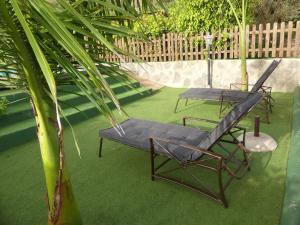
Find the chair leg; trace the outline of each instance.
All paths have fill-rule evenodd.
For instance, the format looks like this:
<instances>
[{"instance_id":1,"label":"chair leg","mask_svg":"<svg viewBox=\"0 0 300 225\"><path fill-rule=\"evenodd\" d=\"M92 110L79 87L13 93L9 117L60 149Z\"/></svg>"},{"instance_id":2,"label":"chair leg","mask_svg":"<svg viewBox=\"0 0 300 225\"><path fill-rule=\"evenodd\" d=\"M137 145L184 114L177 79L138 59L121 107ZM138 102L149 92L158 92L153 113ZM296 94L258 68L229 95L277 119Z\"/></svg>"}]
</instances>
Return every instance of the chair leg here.
<instances>
[{"instance_id":1,"label":"chair leg","mask_svg":"<svg viewBox=\"0 0 300 225\"><path fill-rule=\"evenodd\" d=\"M99 153L98 154L99 158L102 157L102 147L103 143L103 139L101 136L100 140L99 149Z\"/></svg>"},{"instance_id":2,"label":"chair leg","mask_svg":"<svg viewBox=\"0 0 300 225\"><path fill-rule=\"evenodd\" d=\"M227 201L225 197L225 193L223 192L225 192L223 184L222 173L223 168L222 167L223 163L221 159L218 164L218 166L217 171L218 175L219 191L220 199L222 203L225 208L228 208L228 204Z\"/></svg>"},{"instance_id":3,"label":"chair leg","mask_svg":"<svg viewBox=\"0 0 300 225\"><path fill-rule=\"evenodd\" d=\"M150 143L150 152L151 168L151 180L154 181L155 179L155 168L154 159L155 155L154 150L154 146L153 139L151 138L149 139Z\"/></svg>"},{"instance_id":4,"label":"chair leg","mask_svg":"<svg viewBox=\"0 0 300 225\"><path fill-rule=\"evenodd\" d=\"M265 99L264 102L265 109L265 113L266 123L269 124L270 124L269 114L270 108L268 101L268 100Z\"/></svg>"},{"instance_id":5,"label":"chair leg","mask_svg":"<svg viewBox=\"0 0 300 225\"><path fill-rule=\"evenodd\" d=\"M223 97L221 100L219 112L219 118L223 117L222 116L222 114L224 110L223 106L224 108L223 103L224 105Z\"/></svg>"},{"instance_id":6,"label":"chair leg","mask_svg":"<svg viewBox=\"0 0 300 225\"><path fill-rule=\"evenodd\" d=\"M178 112L177 111L178 104L180 100L180 98L178 98L175 106L174 113Z\"/></svg>"}]
</instances>

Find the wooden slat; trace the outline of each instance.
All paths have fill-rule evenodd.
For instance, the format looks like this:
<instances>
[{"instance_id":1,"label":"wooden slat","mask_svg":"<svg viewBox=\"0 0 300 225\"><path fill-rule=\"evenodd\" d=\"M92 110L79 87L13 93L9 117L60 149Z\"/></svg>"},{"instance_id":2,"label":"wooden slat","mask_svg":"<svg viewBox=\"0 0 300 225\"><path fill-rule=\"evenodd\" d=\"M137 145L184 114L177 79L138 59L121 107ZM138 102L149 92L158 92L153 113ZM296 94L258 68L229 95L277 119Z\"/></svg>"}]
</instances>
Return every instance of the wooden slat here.
<instances>
[{"instance_id":1,"label":"wooden slat","mask_svg":"<svg viewBox=\"0 0 300 225\"><path fill-rule=\"evenodd\" d=\"M178 35L176 32L174 35L174 40L173 38L174 42L174 51L175 57L174 57L176 62L177 60L178 62Z\"/></svg>"},{"instance_id":2,"label":"wooden slat","mask_svg":"<svg viewBox=\"0 0 300 225\"><path fill-rule=\"evenodd\" d=\"M300 21L298 21L296 27L296 34L295 47L294 56L296 57L300 56Z\"/></svg>"},{"instance_id":3,"label":"wooden slat","mask_svg":"<svg viewBox=\"0 0 300 225\"><path fill-rule=\"evenodd\" d=\"M233 59L234 57L234 35L233 30L234 29L230 28L230 58Z\"/></svg>"},{"instance_id":4,"label":"wooden slat","mask_svg":"<svg viewBox=\"0 0 300 225\"><path fill-rule=\"evenodd\" d=\"M290 21L288 24L288 30L287 45L287 51L286 55L287 57L291 57L292 40L292 36L293 22Z\"/></svg>"},{"instance_id":5,"label":"wooden slat","mask_svg":"<svg viewBox=\"0 0 300 225\"><path fill-rule=\"evenodd\" d=\"M198 60L199 58L199 44L198 39L199 41L199 37L200 36L196 35L195 42L195 59Z\"/></svg>"},{"instance_id":6,"label":"wooden slat","mask_svg":"<svg viewBox=\"0 0 300 225\"><path fill-rule=\"evenodd\" d=\"M162 56L162 37L161 35L158 39L158 51L159 51L158 55L158 59L161 63L163 61Z\"/></svg>"},{"instance_id":7,"label":"wooden slat","mask_svg":"<svg viewBox=\"0 0 300 225\"><path fill-rule=\"evenodd\" d=\"M155 62L159 61L158 56L159 56L158 43L158 38L156 37L154 37L153 50L154 62Z\"/></svg>"},{"instance_id":8,"label":"wooden slat","mask_svg":"<svg viewBox=\"0 0 300 225\"><path fill-rule=\"evenodd\" d=\"M227 40L225 40L224 47L223 59L227 59L228 55L227 57L228 50L227 52L228 45L227 47ZM227 37L227 28L224 29L224 33Z\"/></svg>"},{"instance_id":9,"label":"wooden slat","mask_svg":"<svg viewBox=\"0 0 300 225\"><path fill-rule=\"evenodd\" d=\"M189 56L190 54L189 60L193 60L193 36L190 36L189 39L189 44L190 44L189 48L190 46L189 51Z\"/></svg>"},{"instance_id":10,"label":"wooden slat","mask_svg":"<svg viewBox=\"0 0 300 225\"><path fill-rule=\"evenodd\" d=\"M119 48L125 51L126 51L126 48L124 38L121 38L121 39L119 43ZM121 59L124 60L126 61L126 55L125 58Z\"/></svg>"},{"instance_id":11,"label":"wooden slat","mask_svg":"<svg viewBox=\"0 0 300 225\"><path fill-rule=\"evenodd\" d=\"M279 53L279 57L283 57L284 55L284 45L285 39L284 41L285 35L284 36L285 32L285 22L282 22L280 26L280 38Z\"/></svg>"},{"instance_id":12,"label":"wooden slat","mask_svg":"<svg viewBox=\"0 0 300 225\"><path fill-rule=\"evenodd\" d=\"M128 40L128 51L127 51L130 55L132 53L132 49L131 51L132 47L131 40L130 38L126 39ZM131 62L132 60L132 58L128 56L127 58L127 62Z\"/></svg>"},{"instance_id":13,"label":"wooden slat","mask_svg":"<svg viewBox=\"0 0 300 225\"><path fill-rule=\"evenodd\" d=\"M217 58L220 59L222 58L221 54L222 50L222 48L220 48L220 45L217 50L218 50L217 54ZM221 33L221 32L219 29L217 40L220 41L222 40Z\"/></svg>"},{"instance_id":14,"label":"wooden slat","mask_svg":"<svg viewBox=\"0 0 300 225\"><path fill-rule=\"evenodd\" d=\"M141 59L142 59L141 54L141 44L139 40L137 40L137 46L136 44L137 48L137 56Z\"/></svg>"},{"instance_id":15,"label":"wooden slat","mask_svg":"<svg viewBox=\"0 0 300 225\"><path fill-rule=\"evenodd\" d=\"M239 56L239 30L237 26L235 26L234 37L234 58L238 58Z\"/></svg>"},{"instance_id":16,"label":"wooden slat","mask_svg":"<svg viewBox=\"0 0 300 225\"><path fill-rule=\"evenodd\" d=\"M249 25L246 25L246 38L245 36L246 40L246 57L248 58L250 56L249 51Z\"/></svg>"},{"instance_id":17,"label":"wooden slat","mask_svg":"<svg viewBox=\"0 0 300 225\"><path fill-rule=\"evenodd\" d=\"M169 32L167 35L167 43L166 41L167 45L168 59L167 61L172 61L171 56L171 35Z\"/></svg>"},{"instance_id":18,"label":"wooden slat","mask_svg":"<svg viewBox=\"0 0 300 225\"><path fill-rule=\"evenodd\" d=\"M179 56L180 60L183 60L183 45L182 40L183 42L182 38L182 34L180 32L179 37L179 48L180 58Z\"/></svg>"},{"instance_id":19,"label":"wooden slat","mask_svg":"<svg viewBox=\"0 0 300 225\"><path fill-rule=\"evenodd\" d=\"M200 59L204 59L205 58L204 53L204 36L203 32L200 32L200 40L201 46L200 47L201 51L201 55Z\"/></svg>"},{"instance_id":20,"label":"wooden slat","mask_svg":"<svg viewBox=\"0 0 300 225\"><path fill-rule=\"evenodd\" d=\"M155 62L157 62L157 56L158 52L157 47L157 39L158 38L154 37L152 39L152 54L151 54L153 59L151 59Z\"/></svg>"},{"instance_id":21,"label":"wooden slat","mask_svg":"<svg viewBox=\"0 0 300 225\"><path fill-rule=\"evenodd\" d=\"M273 26L272 33L273 31L272 44L272 57L276 57L277 55L277 27L278 27L277 23L274 23Z\"/></svg>"},{"instance_id":22,"label":"wooden slat","mask_svg":"<svg viewBox=\"0 0 300 225\"><path fill-rule=\"evenodd\" d=\"M147 63L149 59L149 51L148 47L149 47L148 45L148 41L147 41L144 46L144 59Z\"/></svg>"},{"instance_id":23,"label":"wooden slat","mask_svg":"<svg viewBox=\"0 0 300 225\"><path fill-rule=\"evenodd\" d=\"M263 35L263 24L259 24L258 35L258 56L259 58L262 57L262 52L263 48L262 44L263 46L263 39L262 41Z\"/></svg>"},{"instance_id":24,"label":"wooden slat","mask_svg":"<svg viewBox=\"0 0 300 225\"><path fill-rule=\"evenodd\" d=\"M184 43L185 55L185 59L187 62L188 58L188 37L186 34L184 37Z\"/></svg>"},{"instance_id":25,"label":"wooden slat","mask_svg":"<svg viewBox=\"0 0 300 225\"><path fill-rule=\"evenodd\" d=\"M132 54L135 56L137 56L136 51L136 40L132 38L131 37L132 49Z\"/></svg>"},{"instance_id":26,"label":"wooden slat","mask_svg":"<svg viewBox=\"0 0 300 225\"><path fill-rule=\"evenodd\" d=\"M251 37L251 57L254 58L255 58L256 52L256 25L254 25L252 26Z\"/></svg>"},{"instance_id":27,"label":"wooden slat","mask_svg":"<svg viewBox=\"0 0 300 225\"><path fill-rule=\"evenodd\" d=\"M166 63L167 59L167 55L166 42L166 36L164 33L162 37L163 45L163 59Z\"/></svg>"},{"instance_id":28,"label":"wooden slat","mask_svg":"<svg viewBox=\"0 0 300 225\"><path fill-rule=\"evenodd\" d=\"M171 61L174 61L175 59L174 55L175 57L174 52L174 35L175 34L171 33L170 38L170 49L171 57Z\"/></svg>"},{"instance_id":29,"label":"wooden slat","mask_svg":"<svg viewBox=\"0 0 300 225\"><path fill-rule=\"evenodd\" d=\"M145 54L144 47L144 42L140 42L140 51L141 49L140 54L140 58L143 60L145 60L145 56L144 58Z\"/></svg>"},{"instance_id":30,"label":"wooden slat","mask_svg":"<svg viewBox=\"0 0 300 225\"><path fill-rule=\"evenodd\" d=\"M269 53L270 37L270 23L267 23L266 25L265 40L265 50L264 57L269 57Z\"/></svg>"}]
</instances>

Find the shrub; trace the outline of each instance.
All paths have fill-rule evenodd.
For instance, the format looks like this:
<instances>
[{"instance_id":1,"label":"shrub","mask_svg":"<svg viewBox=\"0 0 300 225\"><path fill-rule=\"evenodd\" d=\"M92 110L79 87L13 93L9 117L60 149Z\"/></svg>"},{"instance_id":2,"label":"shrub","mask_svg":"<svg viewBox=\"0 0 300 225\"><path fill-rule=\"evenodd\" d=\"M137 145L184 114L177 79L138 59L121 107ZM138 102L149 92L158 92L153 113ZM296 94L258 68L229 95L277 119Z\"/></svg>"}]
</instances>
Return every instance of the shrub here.
<instances>
[{"instance_id":1,"label":"shrub","mask_svg":"<svg viewBox=\"0 0 300 225\"><path fill-rule=\"evenodd\" d=\"M7 108L8 102L6 98L5 97L1 97L0 100L0 116L4 114Z\"/></svg>"},{"instance_id":2,"label":"shrub","mask_svg":"<svg viewBox=\"0 0 300 225\"><path fill-rule=\"evenodd\" d=\"M142 16L140 21L134 23L134 30L137 32L145 34L143 35L152 36L158 36L169 31L167 24L167 21L168 19L163 13L159 12L160 13L156 13L155 16L150 14L146 14Z\"/></svg>"}]
</instances>

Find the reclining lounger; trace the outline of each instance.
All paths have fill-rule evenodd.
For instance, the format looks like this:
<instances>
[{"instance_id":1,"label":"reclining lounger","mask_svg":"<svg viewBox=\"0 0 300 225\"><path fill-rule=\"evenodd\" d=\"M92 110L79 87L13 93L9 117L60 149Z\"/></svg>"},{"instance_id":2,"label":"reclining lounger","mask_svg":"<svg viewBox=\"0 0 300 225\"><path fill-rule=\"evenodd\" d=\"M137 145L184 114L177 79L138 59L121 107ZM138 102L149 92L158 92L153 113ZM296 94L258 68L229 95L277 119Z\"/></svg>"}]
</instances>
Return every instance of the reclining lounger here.
<instances>
[{"instance_id":1,"label":"reclining lounger","mask_svg":"<svg viewBox=\"0 0 300 225\"><path fill-rule=\"evenodd\" d=\"M250 92L238 90L231 89L233 86L242 85L240 84L230 84L230 89L226 89L210 88L191 88L184 92L180 94L176 103L174 111L176 113L179 101L182 99L186 99L186 106L189 99L198 100L221 101L219 114L220 118L222 114L228 107L224 106L224 102L234 103L245 100L250 95L259 91L263 93L264 100L263 101L263 109L265 110L265 114L267 123L269 123L269 114L272 110L272 105L271 101L273 100L271 96L271 87L263 86L264 83L269 77L279 64L282 60L278 61L274 60L273 61L253 86ZM229 105L232 106L232 104Z\"/></svg>"},{"instance_id":2,"label":"reclining lounger","mask_svg":"<svg viewBox=\"0 0 300 225\"><path fill-rule=\"evenodd\" d=\"M162 179L181 185L205 195L217 201L227 207L227 203L224 192L233 178L240 179L246 172L249 167L249 163L246 149L244 146L245 139L240 143L235 136L239 133L243 132L245 138L246 130L235 125L262 99L261 93L255 93L246 100L238 104L219 122L197 118L187 117L183 117L183 126L136 119L128 119L120 124L125 134L121 135L113 128L100 130L99 134L100 140L99 157L101 157L103 138L106 138L130 146L150 152L151 158L151 179ZM180 169L188 175L185 170L189 167L200 167L212 171L217 174L218 182L218 191L212 191L199 185L199 180L192 175L191 176L199 186L184 181L173 176L167 176L166 173L171 171L161 171L172 158L178 165L172 171ZM216 124L215 128L210 132L194 128L185 127L187 120L195 120L209 122ZM223 184L222 174L226 171L229 179ZM212 149L218 146L224 154L217 153ZM229 145L234 148L228 149L225 145ZM163 158L164 162L156 163ZM239 158L235 155L239 152ZM234 170L228 166L234 166Z\"/></svg>"}]
</instances>

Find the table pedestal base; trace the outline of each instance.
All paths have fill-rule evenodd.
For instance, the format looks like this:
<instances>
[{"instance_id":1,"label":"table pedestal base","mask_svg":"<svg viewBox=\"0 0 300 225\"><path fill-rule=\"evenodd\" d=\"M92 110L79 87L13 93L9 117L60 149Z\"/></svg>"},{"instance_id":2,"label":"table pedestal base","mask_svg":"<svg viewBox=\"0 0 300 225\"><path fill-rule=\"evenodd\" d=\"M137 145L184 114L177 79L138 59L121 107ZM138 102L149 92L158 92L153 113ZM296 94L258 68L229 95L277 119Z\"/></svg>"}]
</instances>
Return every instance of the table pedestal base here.
<instances>
[{"instance_id":1,"label":"table pedestal base","mask_svg":"<svg viewBox=\"0 0 300 225\"><path fill-rule=\"evenodd\" d=\"M248 132L247 131L245 141L246 139L245 147L249 150L253 152L265 152L274 151L277 147L277 143L272 137L267 134L263 133L259 133L259 136L257 137L254 136L254 132ZM242 141L243 136L242 135L238 137L238 140Z\"/></svg>"}]
</instances>

